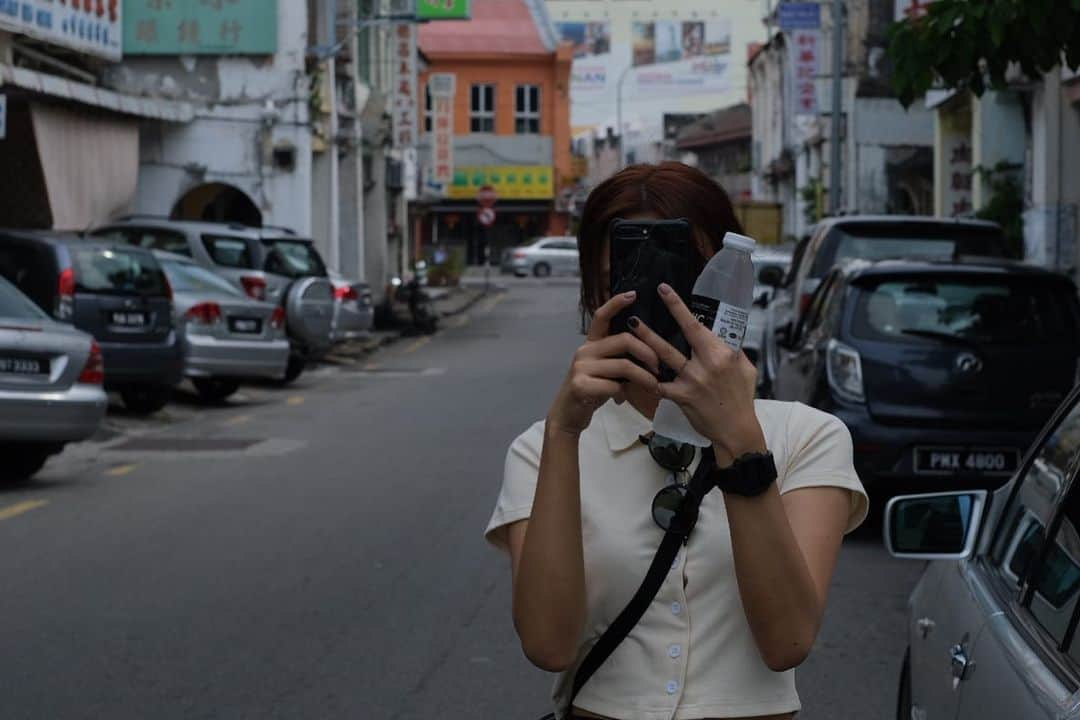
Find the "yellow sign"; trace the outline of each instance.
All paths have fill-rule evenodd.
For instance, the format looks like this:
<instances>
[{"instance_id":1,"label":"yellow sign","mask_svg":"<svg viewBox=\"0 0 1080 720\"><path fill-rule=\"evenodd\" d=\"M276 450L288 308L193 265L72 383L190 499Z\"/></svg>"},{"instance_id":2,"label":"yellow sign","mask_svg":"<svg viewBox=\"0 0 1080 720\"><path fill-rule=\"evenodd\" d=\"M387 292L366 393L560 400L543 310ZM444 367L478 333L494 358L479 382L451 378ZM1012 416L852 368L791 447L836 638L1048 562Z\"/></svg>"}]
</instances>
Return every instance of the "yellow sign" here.
<instances>
[{"instance_id":1,"label":"yellow sign","mask_svg":"<svg viewBox=\"0 0 1080 720\"><path fill-rule=\"evenodd\" d=\"M509 165L494 166L454 167L453 181L448 190L448 199L467 200L475 199L479 189L485 185L489 185L495 189L499 200L548 200L554 197L553 170L551 166L538 165L532 166Z\"/></svg>"}]
</instances>

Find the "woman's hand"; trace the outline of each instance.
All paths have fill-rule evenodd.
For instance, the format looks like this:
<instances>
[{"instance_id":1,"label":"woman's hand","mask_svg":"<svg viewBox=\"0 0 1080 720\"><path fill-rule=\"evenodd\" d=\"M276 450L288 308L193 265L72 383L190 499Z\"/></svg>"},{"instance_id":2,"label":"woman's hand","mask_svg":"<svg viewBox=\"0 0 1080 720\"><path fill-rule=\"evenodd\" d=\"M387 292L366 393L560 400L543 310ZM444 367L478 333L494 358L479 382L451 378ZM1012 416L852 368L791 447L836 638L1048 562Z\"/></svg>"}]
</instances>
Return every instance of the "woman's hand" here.
<instances>
[{"instance_id":1,"label":"woman's hand","mask_svg":"<svg viewBox=\"0 0 1080 720\"><path fill-rule=\"evenodd\" d=\"M630 292L615 296L598 309L590 325L586 341L576 352L568 374L561 387L547 418L549 426L574 434L582 432L590 424L594 411L609 399L624 400L622 381L632 382L657 395L659 362L656 352L641 340L628 333L609 336L610 323L619 312L633 303L637 293ZM650 369L651 373L628 359L627 354L635 357Z\"/></svg>"},{"instance_id":2,"label":"woman's hand","mask_svg":"<svg viewBox=\"0 0 1080 720\"><path fill-rule=\"evenodd\" d=\"M757 370L744 353L733 350L697 320L674 291L666 284L660 284L658 292L692 348L692 355L689 359L639 320L630 322L634 333L654 351L661 361L678 372L674 382L659 384L660 395L678 403L695 429L712 442L718 451L717 460L726 454L728 462L748 452L765 451L764 436L756 416L754 405Z\"/></svg>"}]
</instances>

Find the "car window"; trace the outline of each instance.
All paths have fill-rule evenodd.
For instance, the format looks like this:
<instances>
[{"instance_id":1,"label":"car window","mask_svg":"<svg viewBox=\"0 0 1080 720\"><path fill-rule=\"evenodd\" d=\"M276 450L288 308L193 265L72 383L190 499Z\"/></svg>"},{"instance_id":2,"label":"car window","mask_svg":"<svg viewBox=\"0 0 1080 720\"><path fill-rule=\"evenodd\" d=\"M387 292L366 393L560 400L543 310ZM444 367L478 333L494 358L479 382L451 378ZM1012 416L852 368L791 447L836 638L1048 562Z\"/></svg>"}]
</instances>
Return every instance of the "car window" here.
<instances>
[{"instance_id":1,"label":"car window","mask_svg":"<svg viewBox=\"0 0 1080 720\"><path fill-rule=\"evenodd\" d=\"M243 293L227 281L206 269L190 263L170 261L163 261L162 266L174 290L178 292L203 292L232 295L243 297Z\"/></svg>"},{"instance_id":2,"label":"car window","mask_svg":"<svg viewBox=\"0 0 1080 720\"><path fill-rule=\"evenodd\" d=\"M251 269L255 268L255 263L251 253L249 244L246 239L233 236L225 236L203 235L202 240L203 244L214 263L225 267Z\"/></svg>"},{"instance_id":3,"label":"car window","mask_svg":"<svg viewBox=\"0 0 1080 720\"><path fill-rule=\"evenodd\" d=\"M794 249L791 262L784 283L785 286L789 286L794 282L796 273L798 272L802 260L810 241L810 236L804 236L798 243Z\"/></svg>"},{"instance_id":4,"label":"car window","mask_svg":"<svg viewBox=\"0 0 1080 720\"><path fill-rule=\"evenodd\" d=\"M553 249L566 250L577 250L578 248L575 242L567 240L559 240L548 243L545 247Z\"/></svg>"},{"instance_id":5,"label":"car window","mask_svg":"<svg viewBox=\"0 0 1080 720\"><path fill-rule=\"evenodd\" d=\"M1076 340L1078 323L1072 288L1059 283L1021 278L946 276L923 276L885 279L869 284L861 283L852 328L853 335L865 339L906 343L934 341L931 336L948 336L978 344L997 344L1068 343Z\"/></svg>"},{"instance_id":6,"label":"car window","mask_svg":"<svg viewBox=\"0 0 1080 720\"><path fill-rule=\"evenodd\" d=\"M191 251L185 236L179 233L155 228L149 229L137 229L132 231L129 242L134 245L148 249L164 251L186 256L191 256Z\"/></svg>"},{"instance_id":7,"label":"car window","mask_svg":"<svg viewBox=\"0 0 1080 720\"><path fill-rule=\"evenodd\" d=\"M150 296L168 295L169 291L164 275L159 265L149 253L125 250L117 248L90 248L72 248L73 263L77 291L112 294L134 294Z\"/></svg>"},{"instance_id":8,"label":"car window","mask_svg":"<svg viewBox=\"0 0 1080 720\"><path fill-rule=\"evenodd\" d=\"M4 277L21 293L29 298L48 313L54 307L57 284L57 271L52 250L48 246L31 242L22 242L4 239L0 241L0 276Z\"/></svg>"},{"instance_id":9,"label":"car window","mask_svg":"<svg viewBox=\"0 0 1080 720\"><path fill-rule=\"evenodd\" d=\"M277 240L263 243L267 245L268 250L263 269L268 272L289 277L325 276L327 272L321 257L311 244L303 242L283 240Z\"/></svg>"},{"instance_id":10,"label":"car window","mask_svg":"<svg viewBox=\"0 0 1080 720\"><path fill-rule=\"evenodd\" d=\"M814 294L807 311L804 315L799 330L796 334L797 342L801 342L807 335L820 327L823 321L828 315L828 305L836 294L836 289L840 284L838 273L833 273L820 284Z\"/></svg>"},{"instance_id":11,"label":"car window","mask_svg":"<svg viewBox=\"0 0 1080 720\"><path fill-rule=\"evenodd\" d=\"M1029 554L1027 561L1033 563L1031 574L1030 588L1025 602L1036 622L1043 628L1059 647L1064 647L1068 638L1069 628L1080 594L1080 536L1076 533L1080 525L1080 488L1073 486L1063 501L1061 519L1054 533L1053 541L1040 556ZM1038 543L1033 542L1028 553L1032 553Z\"/></svg>"},{"instance_id":12,"label":"car window","mask_svg":"<svg viewBox=\"0 0 1080 720\"><path fill-rule=\"evenodd\" d=\"M29 320L35 320L49 317L48 315L6 280L0 277L0 318L6 319Z\"/></svg>"}]
</instances>

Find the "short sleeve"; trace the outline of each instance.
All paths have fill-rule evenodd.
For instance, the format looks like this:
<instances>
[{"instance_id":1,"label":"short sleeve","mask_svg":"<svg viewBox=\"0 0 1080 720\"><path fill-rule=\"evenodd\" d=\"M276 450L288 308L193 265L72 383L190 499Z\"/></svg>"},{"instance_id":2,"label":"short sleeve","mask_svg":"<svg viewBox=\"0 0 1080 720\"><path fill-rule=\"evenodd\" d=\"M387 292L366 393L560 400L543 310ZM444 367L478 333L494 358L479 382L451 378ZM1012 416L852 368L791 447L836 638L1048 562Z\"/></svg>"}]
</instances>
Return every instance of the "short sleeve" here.
<instances>
[{"instance_id":1,"label":"short sleeve","mask_svg":"<svg viewBox=\"0 0 1080 720\"><path fill-rule=\"evenodd\" d=\"M536 423L512 442L506 456L503 480L494 511L485 531L485 539L500 550L508 550L507 526L530 516L537 483L541 451L543 444L544 422Z\"/></svg>"},{"instance_id":2,"label":"short sleeve","mask_svg":"<svg viewBox=\"0 0 1080 720\"><path fill-rule=\"evenodd\" d=\"M868 512L868 496L854 468L853 447L850 432L837 417L799 403L794 403L787 424L787 444L788 450L786 467L782 472L780 490L781 494L808 487L839 487L849 490L850 500L849 522L845 532L851 532L862 523Z\"/></svg>"}]
</instances>

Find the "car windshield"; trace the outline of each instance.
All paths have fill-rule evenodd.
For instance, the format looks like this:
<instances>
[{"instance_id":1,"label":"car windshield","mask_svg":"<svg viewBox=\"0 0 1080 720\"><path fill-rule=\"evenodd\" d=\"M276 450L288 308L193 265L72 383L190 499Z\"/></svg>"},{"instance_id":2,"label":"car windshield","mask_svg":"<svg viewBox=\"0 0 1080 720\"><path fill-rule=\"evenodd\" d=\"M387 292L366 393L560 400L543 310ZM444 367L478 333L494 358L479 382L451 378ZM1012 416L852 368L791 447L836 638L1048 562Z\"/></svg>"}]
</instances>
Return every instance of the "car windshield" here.
<instances>
[{"instance_id":1,"label":"car windshield","mask_svg":"<svg viewBox=\"0 0 1080 720\"><path fill-rule=\"evenodd\" d=\"M1067 285L1020 278L1005 279L999 278L923 276L884 279L874 284L861 286L856 306L852 331L855 336L865 339L902 342L950 342L960 344L998 344L1073 343L1077 336L1076 304Z\"/></svg>"},{"instance_id":2,"label":"car windshield","mask_svg":"<svg viewBox=\"0 0 1080 720\"><path fill-rule=\"evenodd\" d=\"M38 320L49 316L7 281L0 276L0 318L23 320Z\"/></svg>"},{"instance_id":3,"label":"car windshield","mask_svg":"<svg viewBox=\"0 0 1080 720\"><path fill-rule=\"evenodd\" d=\"M77 291L116 294L133 294L149 296L161 296L169 293L165 277L158 263L148 252L132 252L116 248L75 248L72 253Z\"/></svg>"},{"instance_id":4,"label":"car windshield","mask_svg":"<svg viewBox=\"0 0 1080 720\"><path fill-rule=\"evenodd\" d=\"M326 276L326 267L318 253L310 243L287 240L263 241L269 250L264 265L264 271L289 277Z\"/></svg>"},{"instance_id":5,"label":"car windshield","mask_svg":"<svg viewBox=\"0 0 1080 720\"><path fill-rule=\"evenodd\" d=\"M190 263L171 261L163 261L162 266L165 271L169 281L175 291L196 293L200 292L244 296L241 292L227 281L206 269Z\"/></svg>"},{"instance_id":6,"label":"car windshield","mask_svg":"<svg viewBox=\"0 0 1080 720\"><path fill-rule=\"evenodd\" d=\"M850 259L878 260L893 258L916 258L949 260L961 255L1009 257L1000 229L992 226L969 225L952 227L935 224L904 223L856 225L834 228L816 258L810 274L814 277L822 277L834 266Z\"/></svg>"}]
</instances>

